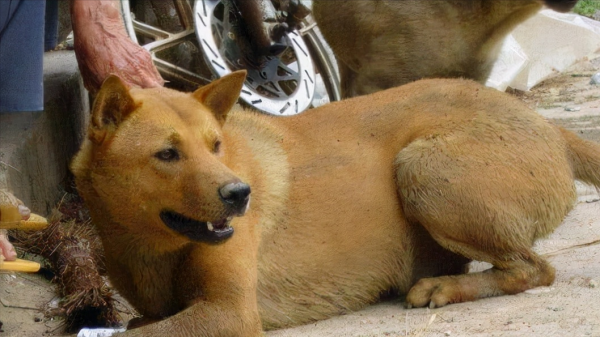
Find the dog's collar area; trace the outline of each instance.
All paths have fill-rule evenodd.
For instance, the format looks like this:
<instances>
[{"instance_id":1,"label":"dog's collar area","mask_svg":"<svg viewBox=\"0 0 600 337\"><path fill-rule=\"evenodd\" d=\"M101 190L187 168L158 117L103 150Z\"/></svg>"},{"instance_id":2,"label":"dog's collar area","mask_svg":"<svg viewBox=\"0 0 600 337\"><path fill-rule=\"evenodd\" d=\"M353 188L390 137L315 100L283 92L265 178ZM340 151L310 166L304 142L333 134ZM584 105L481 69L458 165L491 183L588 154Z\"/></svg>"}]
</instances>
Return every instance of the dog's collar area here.
<instances>
[{"instance_id":1,"label":"dog's collar area","mask_svg":"<svg viewBox=\"0 0 600 337\"><path fill-rule=\"evenodd\" d=\"M210 222L204 222L192 219L173 211L162 211L160 214L160 218L167 227L195 241L216 244L222 243L228 239L233 235L234 229L230 227L231 217Z\"/></svg>"}]
</instances>

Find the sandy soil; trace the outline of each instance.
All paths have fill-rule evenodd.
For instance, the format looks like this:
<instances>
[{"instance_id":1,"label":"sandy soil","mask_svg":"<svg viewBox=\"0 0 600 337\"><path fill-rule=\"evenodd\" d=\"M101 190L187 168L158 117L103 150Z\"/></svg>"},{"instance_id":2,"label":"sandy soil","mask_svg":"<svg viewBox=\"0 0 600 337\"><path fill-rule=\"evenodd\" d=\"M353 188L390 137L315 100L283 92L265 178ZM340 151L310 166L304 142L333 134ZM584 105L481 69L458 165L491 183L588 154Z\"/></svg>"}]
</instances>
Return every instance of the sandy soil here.
<instances>
[{"instance_id":1,"label":"sandy soil","mask_svg":"<svg viewBox=\"0 0 600 337\"><path fill-rule=\"evenodd\" d=\"M518 295L498 297L431 310L427 309L404 309L400 299L375 305L358 312L295 328L269 332L267 337L388 336L600 336L600 197L595 189L579 185L579 202L560 228L548 238L539 242L536 250L547 257L557 269L557 280L551 287L534 289ZM539 85L530 92L513 92L543 115L568 128L577 131L581 137L600 142L600 86L589 85L590 77L600 70L600 59L579 63L569 71ZM60 313L55 309L58 300L54 286L40 275L16 274L0 274L0 319L4 324L0 336L13 337L66 336L62 329ZM130 320L132 311L124 301L119 306L124 321ZM487 267L481 263L474 263L474 269L479 270Z\"/></svg>"}]
</instances>

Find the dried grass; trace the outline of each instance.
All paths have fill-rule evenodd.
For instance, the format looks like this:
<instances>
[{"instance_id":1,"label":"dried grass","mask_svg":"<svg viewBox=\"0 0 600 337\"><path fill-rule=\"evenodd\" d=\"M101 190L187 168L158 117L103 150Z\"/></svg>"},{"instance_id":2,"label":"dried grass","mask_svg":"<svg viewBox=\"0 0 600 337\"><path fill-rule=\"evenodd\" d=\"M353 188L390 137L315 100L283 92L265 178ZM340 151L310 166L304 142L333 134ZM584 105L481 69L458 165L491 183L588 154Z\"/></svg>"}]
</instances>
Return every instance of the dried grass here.
<instances>
[{"instance_id":1,"label":"dried grass","mask_svg":"<svg viewBox=\"0 0 600 337\"><path fill-rule=\"evenodd\" d=\"M71 332L76 331L83 327L109 327L119 325L120 320L115 305L112 293L101 274L104 270L102 246L98 236L90 223L89 218L81 200L76 197L68 196L63 199L49 220L49 227L42 231L28 233L21 231L12 231L11 235L17 248L26 252L40 255L47 259L55 276L53 280L58 286L61 297L60 310L65 316L66 331Z\"/></svg>"}]
</instances>

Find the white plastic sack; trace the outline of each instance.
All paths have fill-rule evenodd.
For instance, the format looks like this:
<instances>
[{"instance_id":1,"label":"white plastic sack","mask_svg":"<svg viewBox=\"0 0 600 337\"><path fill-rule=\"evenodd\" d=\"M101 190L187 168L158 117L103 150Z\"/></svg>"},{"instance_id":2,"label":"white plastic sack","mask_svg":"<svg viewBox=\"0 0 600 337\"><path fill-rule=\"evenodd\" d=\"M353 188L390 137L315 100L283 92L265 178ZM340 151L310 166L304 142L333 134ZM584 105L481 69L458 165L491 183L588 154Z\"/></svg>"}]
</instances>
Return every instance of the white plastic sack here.
<instances>
[{"instance_id":1,"label":"white plastic sack","mask_svg":"<svg viewBox=\"0 0 600 337\"><path fill-rule=\"evenodd\" d=\"M508 86L521 90L528 90L545 79L563 71L575 63L587 57L591 59L600 56L600 22L596 21L571 13L558 13L551 10L543 10L536 15L519 26L505 39L501 52L486 85L504 91Z\"/></svg>"},{"instance_id":2,"label":"white plastic sack","mask_svg":"<svg viewBox=\"0 0 600 337\"><path fill-rule=\"evenodd\" d=\"M77 337L109 337L117 333L125 332L127 330L124 328L82 328L77 335Z\"/></svg>"}]
</instances>

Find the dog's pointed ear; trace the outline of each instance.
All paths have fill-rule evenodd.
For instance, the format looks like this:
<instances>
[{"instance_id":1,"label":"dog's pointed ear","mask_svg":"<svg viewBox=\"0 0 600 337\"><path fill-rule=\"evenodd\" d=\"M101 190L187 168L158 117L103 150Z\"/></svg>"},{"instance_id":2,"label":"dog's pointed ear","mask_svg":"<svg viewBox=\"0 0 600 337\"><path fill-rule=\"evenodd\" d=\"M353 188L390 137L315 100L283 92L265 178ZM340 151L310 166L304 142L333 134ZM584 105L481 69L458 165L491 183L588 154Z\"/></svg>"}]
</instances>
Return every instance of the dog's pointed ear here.
<instances>
[{"instance_id":1,"label":"dog's pointed ear","mask_svg":"<svg viewBox=\"0 0 600 337\"><path fill-rule=\"evenodd\" d=\"M113 132L120 123L137 107L129 92L129 88L117 75L110 75L103 83L98 93L93 105L92 112L91 121L88 133L89 139L96 143L102 143L108 133Z\"/></svg>"},{"instance_id":2,"label":"dog's pointed ear","mask_svg":"<svg viewBox=\"0 0 600 337\"><path fill-rule=\"evenodd\" d=\"M222 124L224 124L228 113L237 101L239 97L247 72L244 70L240 70L227 75L211 83L196 90L193 94L195 98L212 111L218 121Z\"/></svg>"}]
</instances>

